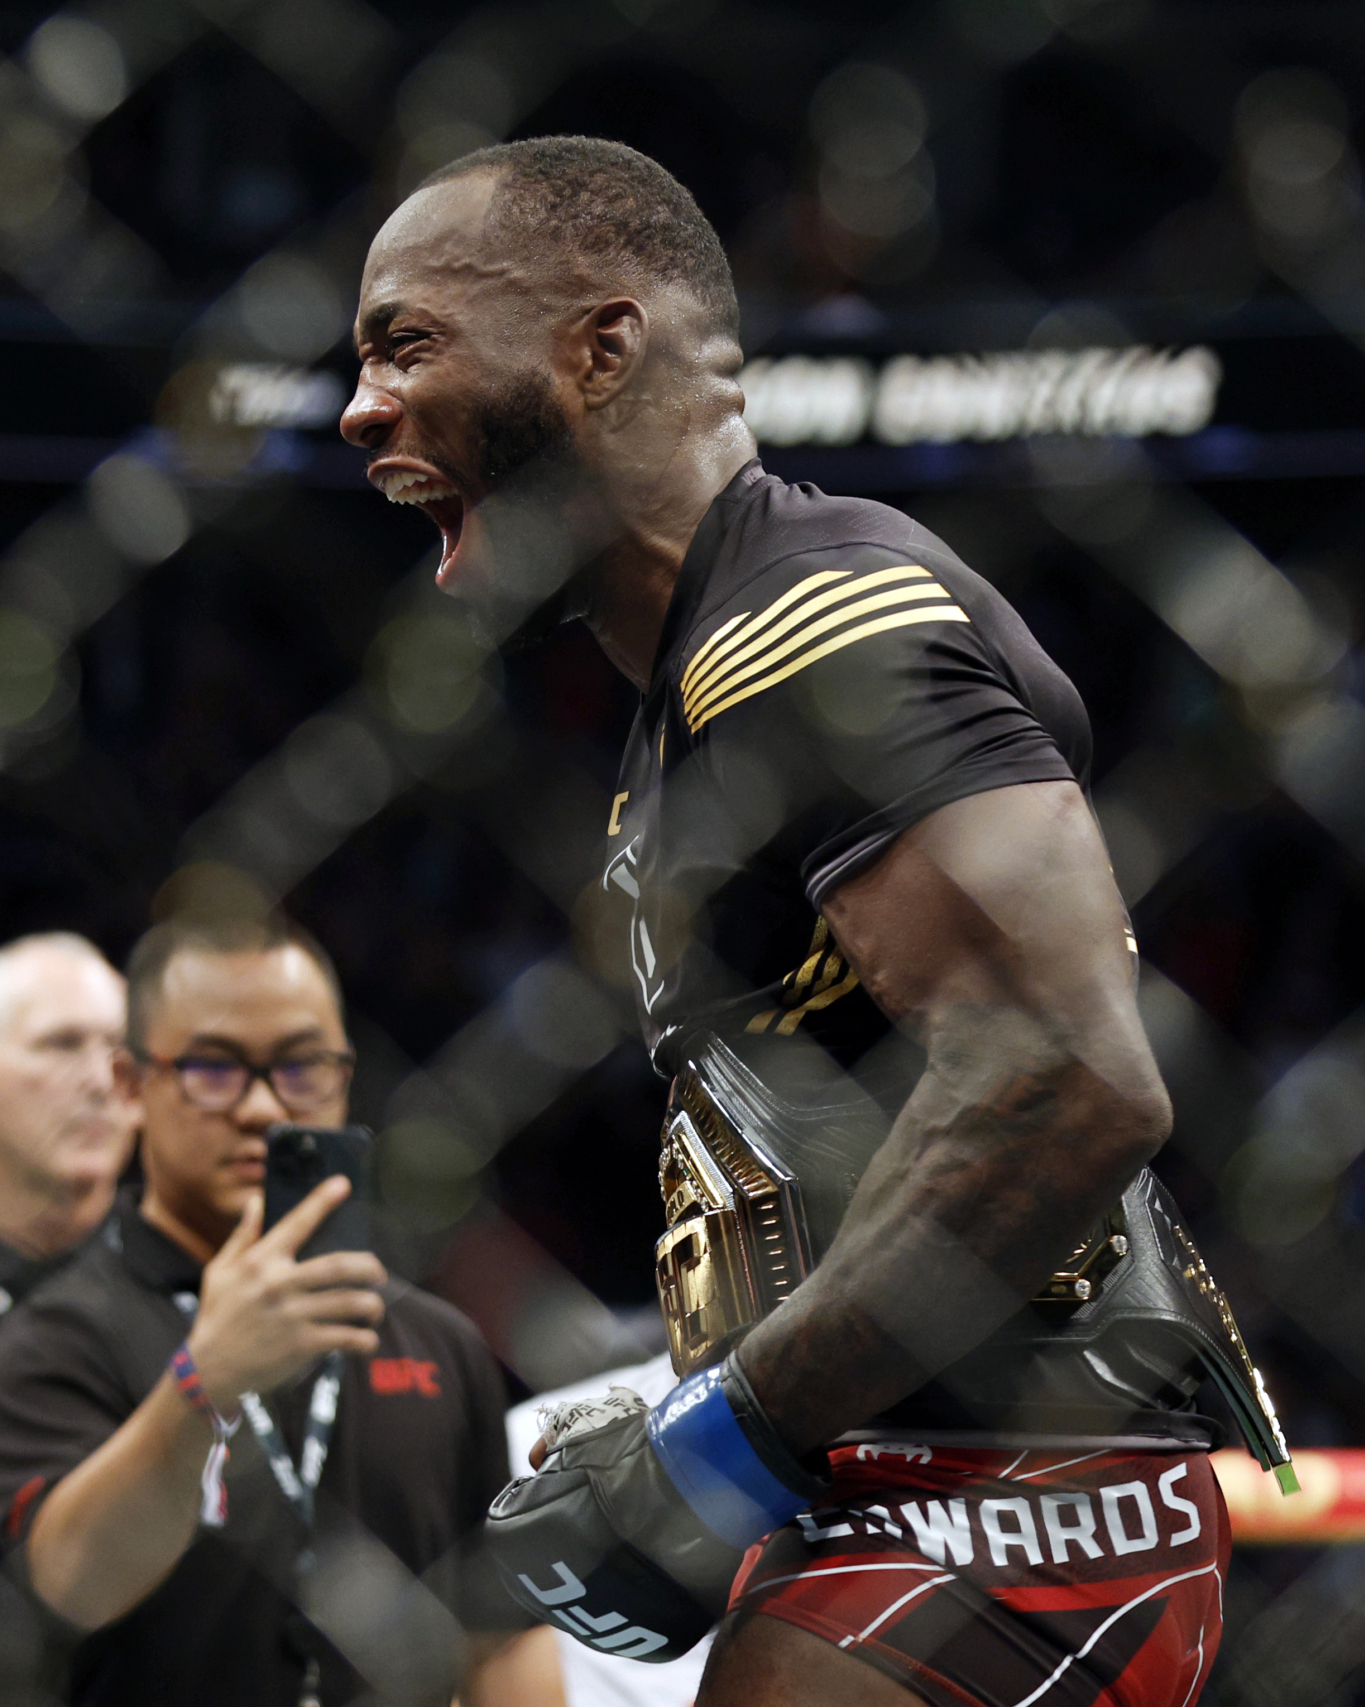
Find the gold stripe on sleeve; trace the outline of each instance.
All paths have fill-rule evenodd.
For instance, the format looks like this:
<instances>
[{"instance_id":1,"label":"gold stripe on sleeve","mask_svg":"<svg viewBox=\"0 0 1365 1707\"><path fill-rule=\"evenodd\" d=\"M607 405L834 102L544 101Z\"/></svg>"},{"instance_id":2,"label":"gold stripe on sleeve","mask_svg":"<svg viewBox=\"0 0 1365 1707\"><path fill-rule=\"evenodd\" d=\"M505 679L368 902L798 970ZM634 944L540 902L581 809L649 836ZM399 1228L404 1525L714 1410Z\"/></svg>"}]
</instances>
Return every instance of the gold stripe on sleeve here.
<instances>
[{"instance_id":1,"label":"gold stripe on sleeve","mask_svg":"<svg viewBox=\"0 0 1365 1707\"><path fill-rule=\"evenodd\" d=\"M828 934L827 922L822 915L818 920L813 936L809 955L794 975L788 975L792 980L791 988L798 993L803 992L814 978L820 961L824 955Z\"/></svg>"},{"instance_id":2,"label":"gold stripe on sleeve","mask_svg":"<svg viewBox=\"0 0 1365 1707\"><path fill-rule=\"evenodd\" d=\"M968 622L969 618L959 607L948 605L899 611L845 631L804 653L783 667L746 685L687 721L694 734L708 721L734 705L777 684L836 651L871 636L899 627L933 621Z\"/></svg>"},{"instance_id":3,"label":"gold stripe on sleeve","mask_svg":"<svg viewBox=\"0 0 1365 1707\"><path fill-rule=\"evenodd\" d=\"M680 684L686 694L715 647L712 661L720 658L764 628L792 604L817 588L835 581L844 581L850 578L852 571L821 571L800 582L755 616L747 612L725 624L699 650L684 672ZM740 622L744 627L735 629Z\"/></svg>"},{"instance_id":4,"label":"gold stripe on sleeve","mask_svg":"<svg viewBox=\"0 0 1365 1707\"><path fill-rule=\"evenodd\" d=\"M769 669L775 663L798 652L812 640L855 619L895 605L932 599L950 601L951 595L933 581L909 586L900 586L854 601L807 623L780 644L769 647L744 665L733 670L723 669L684 701L684 711L690 721L696 720L718 698L730 693L736 684Z\"/></svg>"},{"instance_id":5,"label":"gold stripe on sleeve","mask_svg":"<svg viewBox=\"0 0 1365 1707\"><path fill-rule=\"evenodd\" d=\"M741 612L719 627L699 649L683 674L682 680L685 684L691 672L696 669L724 637L739 624L744 622L749 617L750 612Z\"/></svg>"},{"instance_id":6,"label":"gold stripe on sleeve","mask_svg":"<svg viewBox=\"0 0 1365 1707\"><path fill-rule=\"evenodd\" d=\"M820 611L890 583L929 578L929 571L917 565L897 565L850 579L841 575L842 585L805 599L775 624L772 619L797 596L830 577L810 577L734 635L699 671L695 661L682 682L685 703L703 698L720 675L729 675L735 666L764 651Z\"/></svg>"},{"instance_id":7,"label":"gold stripe on sleeve","mask_svg":"<svg viewBox=\"0 0 1365 1707\"><path fill-rule=\"evenodd\" d=\"M794 1034L801 1021L808 1013L826 1008L856 988L859 983L858 974L850 970L841 982L814 994L799 1006L785 1014L774 1028L775 1034L789 1036Z\"/></svg>"}]
</instances>

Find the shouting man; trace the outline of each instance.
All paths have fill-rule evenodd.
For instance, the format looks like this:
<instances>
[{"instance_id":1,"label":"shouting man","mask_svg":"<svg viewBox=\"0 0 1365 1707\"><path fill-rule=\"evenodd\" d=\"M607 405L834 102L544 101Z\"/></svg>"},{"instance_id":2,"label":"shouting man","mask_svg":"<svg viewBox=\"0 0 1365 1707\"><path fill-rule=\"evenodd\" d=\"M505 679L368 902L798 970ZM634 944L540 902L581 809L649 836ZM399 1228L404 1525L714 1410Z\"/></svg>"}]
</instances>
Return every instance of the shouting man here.
<instances>
[{"instance_id":1,"label":"shouting man","mask_svg":"<svg viewBox=\"0 0 1365 1707\"><path fill-rule=\"evenodd\" d=\"M685 189L653 161L613 142L551 137L471 153L428 181L393 214L371 246L356 325L362 376L341 426L390 500L421 504L443 535L439 580L502 635L579 615L643 696L608 827L607 891L626 897L642 1025L658 1069L674 1081L662 1172L670 1227L660 1245L660 1283L681 1385L653 1410L625 1390L553 1417L527 1477L495 1502L491 1533L512 1592L597 1648L641 1659L670 1659L727 1609L700 1704L995 1703L1192 1703L1217 1647L1225 1519L1206 1455L1211 1432L1189 1409L1202 1361L1231 1393L1267 1466L1288 1459L1217 1291L1145 1165L1167 1135L1171 1112L1134 1005L1132 940L1085 792L1091 738L1080 699L1003 600L937 539L894 509L786 485L764 471L743 418L735 293L719 241Z\"/></svg>"}]
</instances>

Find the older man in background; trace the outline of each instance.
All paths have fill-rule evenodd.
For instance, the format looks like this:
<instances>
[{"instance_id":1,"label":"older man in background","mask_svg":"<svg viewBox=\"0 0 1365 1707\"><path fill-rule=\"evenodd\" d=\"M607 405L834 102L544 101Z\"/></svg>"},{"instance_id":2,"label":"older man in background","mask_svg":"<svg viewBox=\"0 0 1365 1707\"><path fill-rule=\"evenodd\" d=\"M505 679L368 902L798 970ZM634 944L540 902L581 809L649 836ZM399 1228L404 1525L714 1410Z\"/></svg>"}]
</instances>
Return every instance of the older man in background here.
<instances>
[{"instance_id":1,"label":"older man in background","mask_svg":"<svg viewBox=\"0 0 1365 1707\"><path fill-rule=\"evenodd\" d=\"M126 983L91 942L70 932L23 936L0 949L0 1315L57 1267L107 1217L130 1149L138 1107L115 1077L115 1055L123 1040L126 1021Z\"/></svg>"}]
</instances>

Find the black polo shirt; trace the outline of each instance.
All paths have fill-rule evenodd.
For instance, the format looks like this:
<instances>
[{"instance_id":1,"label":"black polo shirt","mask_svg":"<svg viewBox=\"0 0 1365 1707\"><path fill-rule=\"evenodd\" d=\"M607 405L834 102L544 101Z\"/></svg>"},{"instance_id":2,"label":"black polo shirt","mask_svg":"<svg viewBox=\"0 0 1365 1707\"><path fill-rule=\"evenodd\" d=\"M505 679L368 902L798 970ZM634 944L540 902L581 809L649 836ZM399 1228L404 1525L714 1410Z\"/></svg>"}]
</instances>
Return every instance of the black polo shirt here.
<instances>
[{"instance_id":1,"label":"black polo shirt","mask_svg":"<svg viewBox=\"0 0 1365 1707\"><path fill-rule=\"evenodd\" d=\"M62 1268L75 1254L75 1250L65 1251L56 1256L40 1259L31 1258L0 1240L0 1321L35 1288Z\"/></svg>"},{"instance_id":2,"label":"black polo shirt","mask_svg":"<svg viewBox=\"0 0 1365 1707\"><path fill-rule=\"evenodd\" d=\"M1014 783L1088 778L1092 738L1082 700L1005 600L934 535L896 509L779 481L754 460L717 496L694 536L673 593L647 690L627 748L610 823L605 887L629 905L631 958L644 1037L661 1072L674 1073L690 1038L709 1029L780 1071L778 1055L809 1038L850 1068L888 1033L888 1023L845 964L818 910L826 896L872 861L904 829L953 801Z\"/></svg>"},{"instance_id":3,"label":"black polo shirt","mask_svg":"<svg viewBox=\"0 0 1365 1707\"><path fill-rule=\"evenodd\" d=\"M477 1563L477 1538L488 1504L508 1479L501 1374L472 1324L445 1301L394 1282L374 1358L347 1358L312 1531L306 1529L280 1490L255 1437L244 1423L232 1441L226 1475L228 1518L224 1529L201 1528L169 1578L123 1620L74 1644L66 1699L100 1707L297 1707L308 1658L321 1665L323 1707L354 1701L448 1705L455 1682L460 1623L473 1629L512 1628L523 1622ZM11 1547L22 1540L50 1487L109 1438L153 1388L188 1328L184 1304L197 1297L200 1267L123 1200L100 1239L11 1313L0 1339L0 1510ZM297 1463L313 1379L312 1372L267 1400Z\"/></svg>"},{"instance_id":4,"label":"black polo shirt","mask_svg":"<svg viewBox=\"0 0 1365 1707\"><path fill-rule=\"evenodd\" d=\"M0 1702L6 1707L33 1699L33 1681L44 1670L45 1622L42 1613L8 1576L0 1573ZM0 1332L11 1312L29 1293L73 1259L80 1246L37 1260L0 1240Z\"/></svg>"}]
</instances>

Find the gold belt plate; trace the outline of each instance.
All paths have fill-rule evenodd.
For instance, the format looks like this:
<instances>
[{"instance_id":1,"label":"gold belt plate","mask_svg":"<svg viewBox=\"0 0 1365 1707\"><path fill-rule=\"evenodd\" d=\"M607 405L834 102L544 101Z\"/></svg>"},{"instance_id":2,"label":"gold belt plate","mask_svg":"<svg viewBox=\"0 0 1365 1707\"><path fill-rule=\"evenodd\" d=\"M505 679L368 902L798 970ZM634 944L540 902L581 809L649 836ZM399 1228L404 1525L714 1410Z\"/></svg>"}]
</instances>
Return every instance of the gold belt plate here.
<instances>
[{"instance_id":1,"label":"gold belt plate","mask_svg":"<svg viewBox=\"0 0 1365 1707\"><path fill-rule=\"evenodd\" d=\"M798 1183L790 1173L732 1126L689 1069L678 1078L663 1133L659 1179L669 1228L656 1245L657 1284L668 1329L673 1366L681 1378L712 1360L716 1349L739 1330L763 1318L796 1288L812 1266Z\"/></svg>"},{"instance_id":2,"label":"gold belt plate","mask_svg":"<svg viewBox=\"0 0 1365 1707\"><path fill-rule=\"evenodd\" d=\"M734 1127L689 1067L677 1078L663 1130L659 1178L668 1229L656 1244L656 1276L675 1372L682 1378L709 1363L743 1329L766 1316L793 1291L823 1253L812 1251L801 1203L799 1180ZM1110 1273L1126 1258L1129 1248L1122 1208L1117 1206L1047 1281L1033 1302L1054 1309L1074 1310L1096 1296Z\"/></svg>"}]
</instances>

